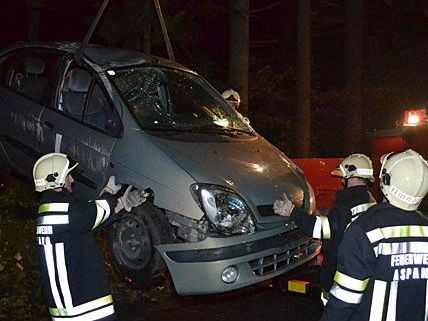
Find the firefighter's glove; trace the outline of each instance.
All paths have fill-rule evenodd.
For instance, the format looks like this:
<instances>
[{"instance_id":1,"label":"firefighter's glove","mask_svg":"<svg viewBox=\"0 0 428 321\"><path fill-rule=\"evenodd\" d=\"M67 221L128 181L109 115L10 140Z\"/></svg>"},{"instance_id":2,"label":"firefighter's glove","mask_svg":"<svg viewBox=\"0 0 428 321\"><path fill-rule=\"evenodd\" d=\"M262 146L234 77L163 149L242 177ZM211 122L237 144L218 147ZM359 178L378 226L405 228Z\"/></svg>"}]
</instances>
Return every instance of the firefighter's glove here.
<instances>
[{"instance_id":1,"label":"firefighter's glove","mask_svg":"<svg viewBox=\"0 0 428 321\"><path fill-rule=\"evenodd\" d=\"M275 213L281 216L288 217L290 216L294 208L294 205L285 193L282 195L282 199L278 200L275 201L273 207Z\"/></svg>"},{"instance_id":2,"label":"firefighter's glove","mask_svg":"<svg viewBox=\"0 0 428 321\"><path fill-rule=\"evenodd\" d=\"M106 192L110 194L115 195L122 187L122 185L120 184L116 184L115 180L115 176L110 176L110 177L107 184L101 191L100 195L101 195Z\"/></svg>"},{"instance_id":3,"label":"firefighter's glove","mask_svg":"<svg viewBox=\"0 0 428 321\"><path fill-rule=\"evenodd\" d=\"M138 206L142 204L147 198L150 194L148 192L136 189L132 190L133 186L131 184L126 190L123 196L118 199L118 201L122 203L124 208L127 212L130 212L133 208Z\"/></svg>"}]
</instances>

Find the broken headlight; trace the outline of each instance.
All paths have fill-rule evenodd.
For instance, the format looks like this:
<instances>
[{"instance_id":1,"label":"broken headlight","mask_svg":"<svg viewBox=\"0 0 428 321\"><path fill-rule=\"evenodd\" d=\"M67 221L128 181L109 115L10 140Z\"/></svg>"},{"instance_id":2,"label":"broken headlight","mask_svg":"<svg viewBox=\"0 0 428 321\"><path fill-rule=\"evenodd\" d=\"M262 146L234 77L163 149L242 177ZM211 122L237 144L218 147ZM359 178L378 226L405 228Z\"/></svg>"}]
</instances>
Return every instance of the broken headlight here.
<instances>
[{"instance_id":1,"label":"broken headlight","mask_svg":"<svg viewBox=\"0 0 428 321\"><path fill-rule=\"evenodd\" d=\"M255 229L253 220L251 216L251 212L244 200L232 190L225 187L215 185L195 184L191 188L193 193L196 197L197 202L204 212L212 226L217 232L221 232L227 234L235 234L252 233Z\"/></svg>"}]
</instances>

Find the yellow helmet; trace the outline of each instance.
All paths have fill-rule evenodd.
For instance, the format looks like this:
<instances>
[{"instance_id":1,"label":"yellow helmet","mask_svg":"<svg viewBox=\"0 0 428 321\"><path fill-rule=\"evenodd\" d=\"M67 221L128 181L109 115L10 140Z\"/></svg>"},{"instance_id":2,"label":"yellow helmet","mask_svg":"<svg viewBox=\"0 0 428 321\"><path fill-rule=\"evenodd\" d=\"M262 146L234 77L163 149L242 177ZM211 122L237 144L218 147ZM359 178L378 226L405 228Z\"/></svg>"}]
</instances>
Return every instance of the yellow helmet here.
<instances>
[{"instance_id":1,"label":"yellow helmet","mask_svg":"<svg viewBox=\"0 0 428 321\"><path fill-rule=\"evenodd\" d=\"M332 175L339 176L348 179L352 177L364 178L374 182L372 162L369 157L363 154L351 154L342 161L338 168L331 172Z\"/></svg>"},{"instance_id":2,"label":"yellow helmet","mask_svg":"<svg viewBox=\"0 0 428 321\"><path fill-rule=\"evenodd\" d=\"M72 169L73 170L79 163L74 164L70 169L69 166L70 163L65 154L57 153L51 153L43 156L37 160L33 168L33 175L35 186L35 190L38 192L42 192L46 190L58 188L62 187L64 185L66 177Z\"/></svg>"},{"instance_id":3,"label":"yellow helmet","mask_svg":"<svg viewBox=\"0 0 428 321\"><path fill-rule=\"evenodd\" d=\"M409 149L400 153L390 153L382 156L381 160L382 166L380 172L380 187L386 199L393 205L404 210L411 211L417 209L428 191L428 163L422 156L413 150Z\"/></svg>"}]
</instances>

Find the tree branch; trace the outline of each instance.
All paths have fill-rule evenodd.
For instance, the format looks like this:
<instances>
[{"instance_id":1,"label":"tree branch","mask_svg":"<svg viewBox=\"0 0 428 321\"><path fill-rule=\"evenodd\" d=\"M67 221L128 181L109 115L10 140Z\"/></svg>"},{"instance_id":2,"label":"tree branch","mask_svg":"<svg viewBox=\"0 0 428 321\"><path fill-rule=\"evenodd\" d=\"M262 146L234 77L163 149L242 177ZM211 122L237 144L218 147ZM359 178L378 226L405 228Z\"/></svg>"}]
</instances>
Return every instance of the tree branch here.
<instances>
[{"instance_id":1,"label":"tree branch","mask_svg":"<svg viewBox=\"0 0 428 321\"><path fill-rule=\"evenodd\" d=\"M332 7L339 9L344 9L344 7L339 4L335 3L331 1L325 0L318 0L319 3Z\"/></svg>"},{"instance_id":2,"label":"tree branch","mask_svg":"<svg viewBox=\"0 0 428 321\"><path fill-rule=\"evenodd\" d=\"M254 41L250 41L249 45L252 46L261 46L265 45L274 44L279 42L279 39L272 39L270 40L262 40Z\"/></svg>"},{"instance_id":3,"label":"tree branch","mask_svg":"<svg viewBox=\"0 0 428 321\"><path fill-rule=\"evenodd\" d=\"M277 1L275 2L270 4L264 7L259 8L251 10L250 9L250 14L252 14L265 11L273 8L277 6L282 4L282 1Z\"/></svg>"}]
</instances>

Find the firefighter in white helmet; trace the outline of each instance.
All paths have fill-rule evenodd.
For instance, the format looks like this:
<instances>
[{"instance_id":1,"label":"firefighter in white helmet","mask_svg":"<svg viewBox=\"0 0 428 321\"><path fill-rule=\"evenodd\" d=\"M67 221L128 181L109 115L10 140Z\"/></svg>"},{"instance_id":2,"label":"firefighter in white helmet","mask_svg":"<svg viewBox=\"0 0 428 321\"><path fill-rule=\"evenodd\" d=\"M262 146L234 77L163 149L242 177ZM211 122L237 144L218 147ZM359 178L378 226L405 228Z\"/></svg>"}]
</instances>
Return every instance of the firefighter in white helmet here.
<instances>
[{"instance_id":1,"label":"firefighter in white helmet","mask_svg":"<svg viewBox=\"0 0 428 321\"><path fill-rule=\"evenodd\" d=\"M95 230L112 222L123 208L128 211L144 202L147 196L144 191L134 190L129 186L121 197L117 197L117 192L121 189L121 185L116 184L113 176L109 179L108 183L102 190L100 198L88 202L73 197L72 192L74 180L70 172L77 167L77 163L70 167L70 163L65 154L57 153L51 153L39 158L32 169L36 192L42 192L41 203L39 207L36 232L38 245L39 259L45 296L51 318L56 321L63 320L99 320L106 321L115 320L115 312L106 274L98 247L95 238Z\"/></svg>"},{"instance_id":2,"label":"firefighter in white helmet","mask_svg":"<svg viewBox=\"0 0 428 321\"><path fill-rule=\"evenodd\" d=\"M240 100L240 95L236 91L232 89L227 89L229 90L225 90L222 94L222 97L228 102L230 106L237 110L238 110L240 104L241 98Z\"/></svg>"},{"instance_id":3,"label":"firefighter in white helmet","mask_svg":"<svg viewBox=\"0 0 428 321\"><path fill-rule=\"evenodd\" d=\"M428 190L428 163L423 157L410 149L399 153L391 153L381 158L380 187L384 196L384 201L372 207L347 229L339 249L337 271L334 278L335 282L330 291L330 298L322 317L323 321L337 320L406 321L426 321L428 317L428 217L418 209Z\"/></svg>"},{"instance_id":4,"label":"firefighter in white helmet","mask_svg":"<svg viewBox=\"0 0 428 321\"><path fill-rule=\"evenodd\" d=\"M274 212L283 216L289 216L306 235L323 240L323 246L324 258L320 273L320 282L322 290L321 300L325 306L328 299L328 292L332 285L334 276L336 269L337 251L345 230L350 223L355 220L358 216L376 203L368 189L368 185L374 181L372 163L370 159L364 154L352 154L345 158L337 168L330 174L340 177L343 183L343 189L337 192L335 201L332 208L327 216L320 215L318 216L308 215L303 209L295 208L293 204L288 198L286 194L283 195L283 199L276 201L274 205Z\"/></svg>"}]
</instances>

